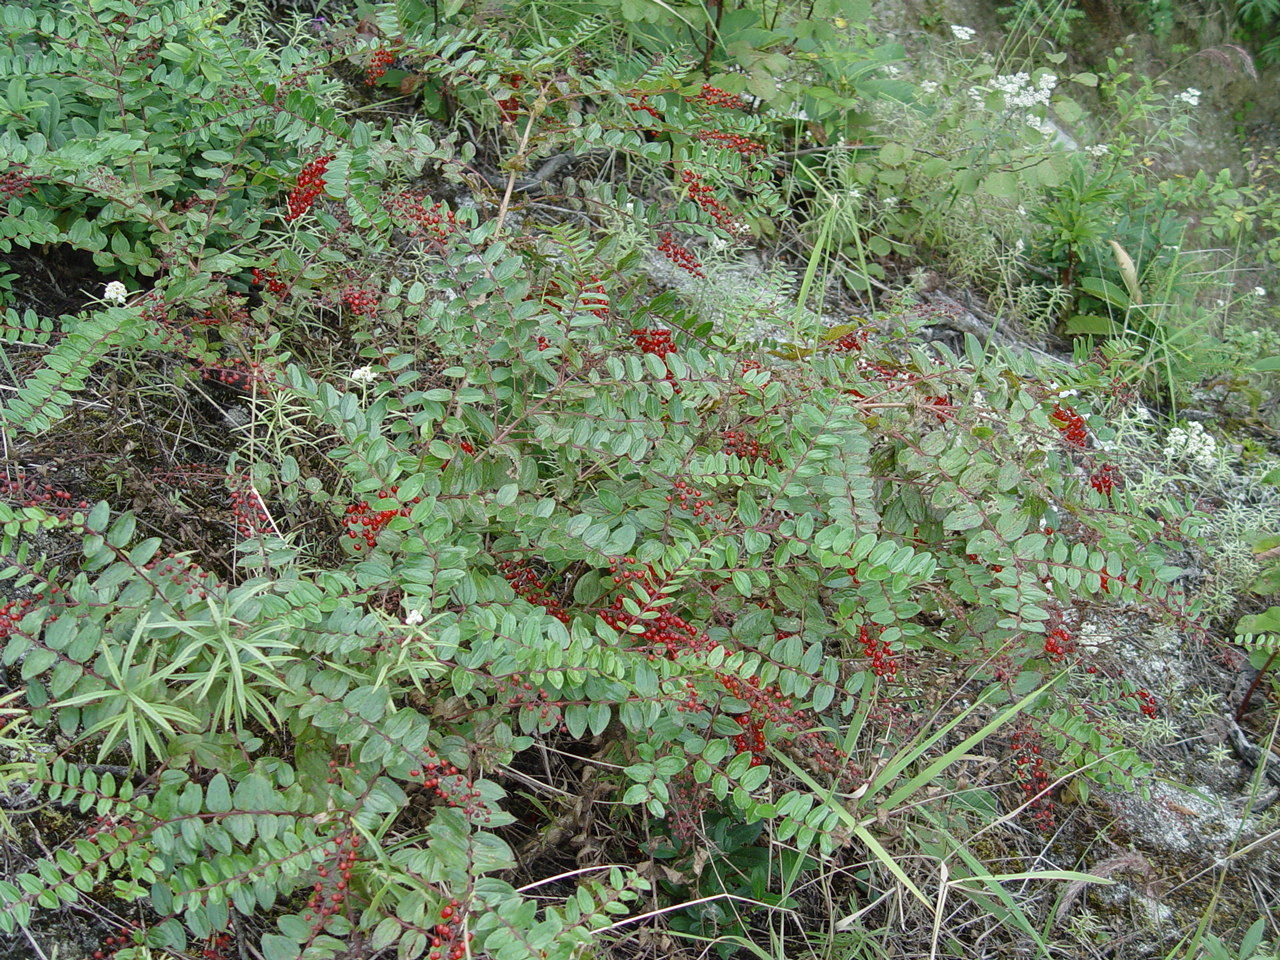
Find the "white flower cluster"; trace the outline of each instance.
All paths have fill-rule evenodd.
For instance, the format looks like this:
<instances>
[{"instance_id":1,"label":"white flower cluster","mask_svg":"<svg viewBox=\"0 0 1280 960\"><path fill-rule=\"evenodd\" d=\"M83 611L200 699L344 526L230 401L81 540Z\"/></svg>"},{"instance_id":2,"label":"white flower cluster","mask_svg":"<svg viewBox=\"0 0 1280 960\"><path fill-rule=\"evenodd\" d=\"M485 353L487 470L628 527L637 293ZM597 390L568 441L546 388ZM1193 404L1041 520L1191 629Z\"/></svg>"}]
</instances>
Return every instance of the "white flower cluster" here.
<instances>
[{"instance_id":1,"label":"white flower cluster","mask_svg":"<svg viewBox=\"0 0 1280 960\"><path fill-rule=\"evenodd\" d=\"M950 28L952 33L958 40L965 41L973 39L976 35L976 30L970 27L952 24Z\"/></svg>"},{"instance_id":2,"label":"white flower cluster","mask_svg":"<svg viewBox=\"0 0 1280 960\"><path fill-rule=\"evenodd\" d=\"M1109 152L1109 148L1107 144L1098 144L1084 147L1084 152L1095 158L1099 158L1105 156Z\"/></svg>"},{"instance_id":3,"label":"white flower cluster","mask_svg":"<svg viewBox=\"0 0 1280 960\"><path fill-rule=\"evenodd\" d=\"M1052 93L1059 79L1051 73L1044 73L1033 82L1029 73L1020 72L1007 75L999 75L991 82L991 88L1003 94L1006 107L1013 108L1029 109L1042 104L1048 104Z\"/></svg>"},{"instance_id":4,"label":"white flower cluster","mask_svg":"<svg viewBox=\"0 0 1280 960\"><path fill-rule=\"evenodd\" d=\"M998 75L987 85L972 87L968 94L977 105L984 104L989 94L994 92L1001 95L1004 109L1008 111L1027 111L1024 119L1028 125L1047 136L1056 133L1055 125L1035 112L1038 107L1047 106L1059 79L1053 73L1044 73L1033 81L1031 75L1025 71L1012 74Z\"/></svg>"},{"instance_id":5,"label":"white flower cluster","mask_svg":"<svg viewBox=\"0 0 1280 960\"><path fill-rule=\"evenodd\" d=\"M1253 288L1253 292L1254 296L1261 298L1266 296L1267 292L1263 287L1258 286L1258 287Z\"/></svg>"},{"instance_id":6,"label":"white flower cluster","mask_svg":"<svg viewBox=\"0 0 1280 960\"><path fill-rule=\"evenodd\" d=\"M353 370L350 375L350 379L357 382L366 383L372 383L377 377L376 372L369 366L365 366Z\"/></svg>"},{"instance_id":7,"label":"white flower cluster","mask_svg":"<svg viewBox=\"0 0 1280 960\"><path fill-rule=\"evenodd\" d=\"M425 622L425 618L420 610L415 609L409 611L404 619L404 623L409 626L414 626L421 625Z\"/></svg>"},{"instance_id":8,"label":"white flower cluster","mask_svg":"<svg viewBox=\"0 0 1280 960\"><path fill-rule=\"evenodd\" d=\"M936 92L939 88L939 83L932 80L924 80L920 82L920 90L927 95L930 95Z\"/></svg>"},{"instance_id":9,"label":"white flower cluster","mask_svg":"<svg viewBox=\"0 0 1280 960\"><path fill-rule=\"evenodd\" d=\"M105 287L103 296L105 300L109 300L121 305L125 304L128 293L126 286L121 281L110 281Z\"/></svg>"},{"instance_id":10,"label":"white flower cluster","mask_svg":"<svg viewBox=\"0 0 1280 960\"><path fill-rule=\"evenodd\" d=\"M1170 460L1187 459L1204 468L1212 468L1216 466L1217 443L1213 436L1207 433L1199 421L1191 421L1186 428L1177 427L1171 430L1166 439L1165 455Z\"/></svg>"},{"instance_id":11,"label":"white flower cluster","mask_svg":"<svg viewBox=\"0 0 1280 960\"><path fill-rule=\"evenodd\" d=\"M1201 91L1195 88L1189 88L1176 95L1175 99L1179 100L1193 106L1198 106L1202 95Z\"/></svg>"}]
</instances>

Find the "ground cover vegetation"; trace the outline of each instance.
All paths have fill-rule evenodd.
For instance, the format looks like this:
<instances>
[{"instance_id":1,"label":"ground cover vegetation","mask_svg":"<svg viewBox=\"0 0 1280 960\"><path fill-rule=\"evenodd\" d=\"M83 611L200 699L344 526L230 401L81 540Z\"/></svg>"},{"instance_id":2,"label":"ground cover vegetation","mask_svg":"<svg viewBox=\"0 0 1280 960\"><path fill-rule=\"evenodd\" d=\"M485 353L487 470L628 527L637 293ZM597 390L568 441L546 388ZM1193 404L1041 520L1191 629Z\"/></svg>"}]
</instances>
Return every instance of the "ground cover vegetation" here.
<instances>
[{"instance_id":1,"label":"ground cover vegetation","mask_svg":"<svg viewBox=\"0 0 1280 960\"><path fill-rule=\"evenodd\" d=\"M862 3L464 3L412 1L301 9L187 0L37 0L0 8L3 396L0 796L0 930L43 956L526 960L595 956L1259 956L1276 940L1268 752L1275 733L1274 533L1280 520L1269 361L1280 340L1266 321L1280 235L1265 162L1215 178L1165 175L1163 161L1192 126L1200 92L1140 74L1118 49L1105 72L1058 73L1065 58L984 55L970 27L941 23L929 57L877 37ZM1211 759L1241 799L1218 853L1157 859L1114 798L1169 804L1173 747L1225 713L1232 722ZM1237 432L1213 434L1185 413L1208 405Z\"/></svg>"}]
</instances>

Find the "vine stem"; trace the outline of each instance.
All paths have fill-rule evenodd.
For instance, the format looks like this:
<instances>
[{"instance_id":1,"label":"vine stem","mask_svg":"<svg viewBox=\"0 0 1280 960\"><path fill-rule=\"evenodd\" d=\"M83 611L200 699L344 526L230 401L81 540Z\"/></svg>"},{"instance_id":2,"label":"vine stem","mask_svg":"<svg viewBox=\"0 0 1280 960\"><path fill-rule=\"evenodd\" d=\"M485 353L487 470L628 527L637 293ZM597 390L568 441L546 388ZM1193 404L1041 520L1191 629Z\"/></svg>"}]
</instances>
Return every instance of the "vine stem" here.
<instances>
[{"instance_id":1,"label":"vine stem","mask_svg":"<svg viewBox=\"0 0 1280 960\"><path fill-rule=\"evenodd\" d=\"M1277 658L1280 657L1280 649L1272 652L1268 659L1257 673L1244 695L1235 713L1235 719L1237 723L1241 722L1244 713L1261 681Z\"/></svg>"},{"instance_id":2,"label":"vine stem","mask_svg":"<svg viewBox=\"0 0 1280 960\"><path fill-rule=\"evenodd\" d=\"M506 216L508 212L516 181L518 170L513 168L509 173L504 194L496 220L495 234L500 233ZM539 111L535 108L530 109L528 118L518 146L515 158L523 162L528 144L532 134L534 122ZM545 93L544 89L539 95L539 100Z\"/></svg>"}]
</instances>

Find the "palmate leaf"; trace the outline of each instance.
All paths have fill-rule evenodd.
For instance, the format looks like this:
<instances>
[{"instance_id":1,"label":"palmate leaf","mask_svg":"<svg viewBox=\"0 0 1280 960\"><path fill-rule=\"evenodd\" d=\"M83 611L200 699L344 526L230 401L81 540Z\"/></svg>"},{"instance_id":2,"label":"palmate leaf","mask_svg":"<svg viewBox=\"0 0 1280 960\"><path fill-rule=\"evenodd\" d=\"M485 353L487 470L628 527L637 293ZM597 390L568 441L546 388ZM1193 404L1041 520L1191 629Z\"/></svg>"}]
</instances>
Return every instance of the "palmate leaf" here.
<instances>
[{"instance_id":1,"label":"palmate leaf","mask_svg":"<svg viewBox=\"0 0 1280 960\"><path fill-rule=\"evenodd\" d=\"M54 708L82 707L82 717L97 719L81 734L86 740L104 734L99 749L99 759L105 759L121 742L128 741L133 764L140 769L144 767L149 753L154 757L164 756L164 744L160 733L168 736L200 729L205 725L193 714L171 702L167 695L167 683L177 671L179 665L160 666L158 648L150 645L148 657L141 663L133 662L140 646L147 637L149 621L144 613L138 619L127 644L121 647L114 647L105 633L100 640L100 655L95 662L100 666L107 684L103 688L69 696L53 704Z\"/></svg>"}]
</instances>

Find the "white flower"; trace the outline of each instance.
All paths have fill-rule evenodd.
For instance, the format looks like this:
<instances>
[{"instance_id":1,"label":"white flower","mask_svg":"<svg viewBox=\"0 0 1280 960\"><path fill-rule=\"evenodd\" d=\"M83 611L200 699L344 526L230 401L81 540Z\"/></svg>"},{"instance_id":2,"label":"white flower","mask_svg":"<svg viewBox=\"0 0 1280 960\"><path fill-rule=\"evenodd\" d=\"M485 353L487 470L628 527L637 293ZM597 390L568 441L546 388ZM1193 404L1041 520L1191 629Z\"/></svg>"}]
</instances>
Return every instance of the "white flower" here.
<instances>
[{"instance_id":1,"label":"white flower","mask_svg":"<svg viewBox=\"0 0 1280 960\"><path fill-rule=\"evenodd\" d=\"M1080 392L1076 389L1066 389L1058 392L1058 396L1062 398L1078 396Z\"/></svg>"},{"instance_id":2,"label":"white flower","mask_svg":"<svg viewBox=\"0 0 1280 960\"><path fill-rule=\"evenodd\" d=\"M1034 115L1028 115L1025 122L1031 127L1043 135L1048 136L1056 133L1056 127L1052 122L1038 117Z\"/></svg>"},{"instance_id":3,"label":"white flower","mask_svg":"<svg viewBox=\"0 0 1280 960\"><path fill-rule=\"evenodd\" d=\"M1141 404L1135 406L1134 415L1140 420L1147 420L1151 419L1152 415L1148 408Z\"/></svg>"},{"instance_id":4,"label":"white flower","mask_svg":"<svg viewBox=\"0 0 1280 960\"><path fill-rule=\"evenodd\" d=\"M1023 205L1019 204L1016 209L1017 214L1022 217L1027 216L1027 210Z\"/></svg>"},{"instance_id":5,"label":"white flower","mask_svg":"<svg viewBox=\"0 0 1280 960\"><path fill-rule=\"evenodd\" d=\"M410 611L405 617L404 622L407 626L416 626L424 623L424 617L421 611L415 609Z\"/></svg>"},{"instance_id":6,"label":"white flower","mask_svg":"<svg viewBox=\"0 0 1280 960\"><path fill-rule=\"evenodd\" d=\"M1026 72L1018 72L1013 74L997 75L988 84L970 89L970 96L977 102L984 101L989 93L999 93L1003 100L1003 108L1009 111L1027 111L1026 122L1036 128L1048 132L1053 130L1052 125L1041 119L1035 114L1035 108L1049 104L1058 81L1057 76L1046 72L1033 80L1031 74Z\"/></svg>"},{"instance_id":7,"label":"white flower","mask_svg":"<svg viewBox=\"0 0 1280 960\"><path fill-rule=\"evenodd\" d=\"M1084 151L1091 156L1097 158L1107 155L1109 148L1107 144L1098 144L1085 147Z\"/></svg>"},{"instance_id":8,"label":"white flower","mask_svg":"<svg viewBox=\"0 0 1280 960\"><path fill-rule=\"evenodd\" d=\"M357 382L365 383L369 383L375 380L377 376L373 369L369 366L365 366L352 371L350 375L350 379Z\"/></svg>"},{"instance_id":9,"label":"white flower","mask_svg":"<svg viewBox=\"0 0 1280 960\"><path fill-rule=\"evenodd\" d=\"M1169 431L1166 440L1165 456L1170 461L1185 458L1204 468L1212 469L1216 464L1217 444L1215 438L1207 433L1199 421L1190 421L1185 429L1178 427Z\"/></svg>"},{"instance_id":10,"label":"white flower","mask_svg":"<svg viewBox=\"0 0 1280 960\"><path fill-rule=\"evenodd\" d=\"M920 83L920 90L926 94L934 94L939 88L939 83L931 80L925 80Z\"/></svg>"},{"instance_id":11,"label":"white flower","mask_svg":"<svg viewBox=\"0 0 1280 960\"><path fill-rule=\"evenodd\" d=\"M897 208L900 201L896 196L889 196L882 198L882 205L888 210L893 210Z\"/></svg>"},{"instance_id":12,"label":"white flower","mask_svg":"<svg viewBox=\"0 0 1280 960\"><path fill-rule=\"evenodd\" d=\"M1188 88L1177 95L1175 99L1182 101L1192 106L1198 106L1202 95L1201 91L1195 88Z\"/></svg>"},{"instance_id":13,"label":"white flower","mask_svg":"<svg viewBox=\"0 0 1280 960\"><path fill-rule=\"evenodd\" d=\"M1266 296L1267 292L1264 287L1258 286L1253 289L1253 295L1260 298Z\"/></svg>"},{"instance_id":14,"label":"white flower","mask_svg":"<svg viewBox=\"0 0 1280 960\"><path fill-rule=\"evenodd\" d=\"M1014 248L1015 255L1021 255L1025 250L1026 246L1025 242L1022 238L1018 238L1015 243Z\"/></svg>"},{"instance_id":15,"label":"white flower","mask_svg":"<svg viewBox=\"0 0 1280 960\"><path fill-rule=\"evenodd\" d=\"M128 291L125 285L119 281L112 281L105 285L104 294L104 299L113 301L120 305L124 305L128 295Z\"/></svg>"},{"instance_id":16,"label":"white flower","mask_svg":"<svg viewBox=\"0 0 1280 960\"><path fill-rule=\"evenodd\" d=\"M976 30L970 27L952 24L950 27L952 33L958 40L965 41L971 40L976 34Z\"/></svg>"}]
</instances>

